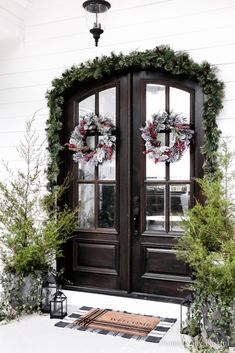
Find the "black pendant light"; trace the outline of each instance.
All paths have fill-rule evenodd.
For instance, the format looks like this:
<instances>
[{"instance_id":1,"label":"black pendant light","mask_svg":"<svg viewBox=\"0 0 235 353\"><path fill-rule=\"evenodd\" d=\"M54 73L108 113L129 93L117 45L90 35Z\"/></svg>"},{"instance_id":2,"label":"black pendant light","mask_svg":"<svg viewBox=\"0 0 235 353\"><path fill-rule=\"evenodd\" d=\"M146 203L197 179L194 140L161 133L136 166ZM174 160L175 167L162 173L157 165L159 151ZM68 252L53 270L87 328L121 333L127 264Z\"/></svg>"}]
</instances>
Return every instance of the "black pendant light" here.
<instances>
[{"instance_id":1,"label":"black pendant light","mask_svg":"<svg viewBox=\"0 0 235 353\"><path fill-rule=\"evenodd\" d=\"M95 41L95 46L98 46L98 43L100 36L104 31L106 19L107 11L110 9L111 5L108 1L102 0L88 0L83 3L83 6L86 11L86 17L88 26L90 30L90 32L93 36Z\"/></svg>"}]
</instances>

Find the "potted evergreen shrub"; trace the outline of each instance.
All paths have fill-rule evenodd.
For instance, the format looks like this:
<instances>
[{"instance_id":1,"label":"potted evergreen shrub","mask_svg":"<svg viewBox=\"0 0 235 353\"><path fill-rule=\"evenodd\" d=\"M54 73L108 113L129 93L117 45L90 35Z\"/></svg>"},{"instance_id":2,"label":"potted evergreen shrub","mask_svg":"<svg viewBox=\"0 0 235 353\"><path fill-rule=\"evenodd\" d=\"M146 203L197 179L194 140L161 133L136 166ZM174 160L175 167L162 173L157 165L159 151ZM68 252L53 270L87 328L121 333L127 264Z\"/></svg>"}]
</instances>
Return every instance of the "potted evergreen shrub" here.
<instances>
[{"instance_id":1,"label":"potted evergreen shrub","mask_svg":"<svg viewBox=\"0 0 235 353\"><path fill-rule=\"evenodd\" d=\"M217 175L206 175L204 178L197 180L201 189L202 200L197 200L195 205L192 209L188 211L184 224L185 234L178 242L177 247L177 257L189 264L192 271L192 282L190 286L194 299L190 309L190 313L187 324L187 332L192 338L189 348L193 352L202 352L206 353L217 352L228 352L230 347L234 346L235 328L235 315L234 310L235 288L235 256L234 207L232 195L233 191L234 172L231 171L231 164L233 155L229 152L227 143L223 141L220 154L218 152L219 171Z\"/></svg>"},{"instance_id":2,"label":"potted evergreen shrub","mask_svg":"<svg viewBox=\"0 0 235 353\"><path fill-rule=\"evenodd\" d=\"M18 154L24 165L19 171L12 170L5 164L8 177L5 181L0 181L0 247L3 270L0 277L1 283L0 321L6 319L10 319L23 313L32 311L40 308L41 294L40 290L44 276L55 264L55 258L62 256L61 246L76 227L77 210L70 210L66 205L58 210L57 204L69 184L68 179L51 193L46 192L44 174L42 169L45 164L45 157L42 153L44 147L38 143L39 139L32 126L35 119L31 119L26 125L24 140L20 142L17 148Z\"/></svg>"}]
</instances>

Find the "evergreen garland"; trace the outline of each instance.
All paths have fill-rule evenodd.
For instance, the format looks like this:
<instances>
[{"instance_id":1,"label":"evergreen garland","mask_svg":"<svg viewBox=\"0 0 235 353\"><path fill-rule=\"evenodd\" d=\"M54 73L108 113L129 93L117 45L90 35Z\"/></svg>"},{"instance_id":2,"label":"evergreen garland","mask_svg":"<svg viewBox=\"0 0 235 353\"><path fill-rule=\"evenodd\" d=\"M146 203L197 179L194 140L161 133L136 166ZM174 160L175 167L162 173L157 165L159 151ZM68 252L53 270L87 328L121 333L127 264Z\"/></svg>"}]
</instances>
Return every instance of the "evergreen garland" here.
<instances>
[{"instance_id":1,"label":"evergreen garland","mask_svg":"<svg viewBox=\"0 0 235 353\"><path fill-rule=\"evenodd\" d=\"M91 80L98 80L113 74L132 70L164 70L174 75L186 75L191 79L198 81L203 90L204 96L203 126L205 134L205 140L204 144L201 148L201 152L205 156L204 169L205 174L213 176L217 171L217 165L216 154L218 147L220 132L217 126L216 117L222 107L223 91L223 83L217 78L215 69L207 61L200 64L194 62L186 52L175 52L168 46L159 46L152 50L147 50L143 52L134 51L127 55L111 53L110 56L97 57L93 60L77 66L73 66L62 74L61 78L54 79L52 83L52 89L47 92L48 105L50 110L50 115L46 126L50 157L50 163L48 167L48 187L50 191L57 182L57 178L59 171L59 153L64 147L60 145L59 136L62 125L61 119L63 111L64 97L67 91L76 83L80 83L87 82Z\"/></svg>"}]
</instances>

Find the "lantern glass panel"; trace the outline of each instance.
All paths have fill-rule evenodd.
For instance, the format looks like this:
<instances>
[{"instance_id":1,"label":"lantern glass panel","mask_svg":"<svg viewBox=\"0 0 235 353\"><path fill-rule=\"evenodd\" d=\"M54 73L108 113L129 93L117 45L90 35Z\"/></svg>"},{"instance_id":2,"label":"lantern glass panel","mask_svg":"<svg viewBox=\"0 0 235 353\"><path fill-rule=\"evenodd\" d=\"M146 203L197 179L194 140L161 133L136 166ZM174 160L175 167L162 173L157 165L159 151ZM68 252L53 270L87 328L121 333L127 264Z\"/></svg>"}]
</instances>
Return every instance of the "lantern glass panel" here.
<instances>
[{"instance_id":1,"label":"lantern glass panel","mask_svg":"<svg viewBox=\"0 0 235 353\"><path fill-rule=\"evenodd\" d=\"M190 319L190 312L191 312L190 308L192 304L193 300L193 298L191 294L190 294L181 302L180 307L180 332L183 334L188 334L188 326L187 326Z\"/></svg>"},{"instance_id":2,"label":"lantern glass panel","mask_svg":"<svg viewBox=\"0 0 235 353\"><path fill-rule=\"evenodd\" d=\"M52 299L57 289L55 284L49 284L48 286L44 286L42 289L42 298L41 307L41 311L47 313L45 312L49 313L50 311L50 302Z\"/></svg>"},{"instance_id":3,"label":"lantern glass panel","mask_svg":"<svg viewBox=\"0 0 235 353\"><path fill-rule=\"evenodd\" d=\"M85 13L87 26L90 29L95 28L99 28L104 30L106 28L107 20L107 11L102 13L95 12L95 13L85 11L87 12Z\"/></svg>"},{"instance_id":4,"label":"lantern glass panel","mask_svg":"<svg viewBox=\"0 0 235 353\"><path fill-rule=\"evenodd\" d=\"M180 328L181 334L187 327L187 321L189 314L189 307L187 306L181 305L180 310Z\"/></svg>"},{"instance_id":5,"label":"lantern glass panel","mask_svg":"<svg viewBox=\"0 0 235 353\"><path fill-rule=\"evenodd\" d=\"M53 298L53 297L57 290L56 275L52 272L48 272L47 276L44 279L44 281L41 290L41 311L44 313L50 313L50 302Z\"/></svg>"}]
</instances>

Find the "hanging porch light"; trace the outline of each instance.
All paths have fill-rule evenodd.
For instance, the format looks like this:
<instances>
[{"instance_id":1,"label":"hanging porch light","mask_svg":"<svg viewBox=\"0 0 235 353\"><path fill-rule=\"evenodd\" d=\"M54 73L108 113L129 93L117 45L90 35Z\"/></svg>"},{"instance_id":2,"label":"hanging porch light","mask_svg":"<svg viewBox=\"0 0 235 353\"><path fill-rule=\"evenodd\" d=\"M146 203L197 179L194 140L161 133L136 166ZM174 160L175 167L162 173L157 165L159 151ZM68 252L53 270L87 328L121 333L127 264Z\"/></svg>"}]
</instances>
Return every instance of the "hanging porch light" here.
<instances>
[{"instance_id":1,"label":"hanging porch light","mask_svg":"<svg viewBox=\"0 0 235 353\"><path fill-rule=\"evenodd\" d=\"M104 31L105 26L107 17L107 11L110 9L111 5L108 1L102 0L88 0L83 3L83 6L86 12L86 17L89 30L90 28L90 32L93 36L95 41L95 46L98 46L98 43L100 36Z\"/></svg>"}]
</instances>

